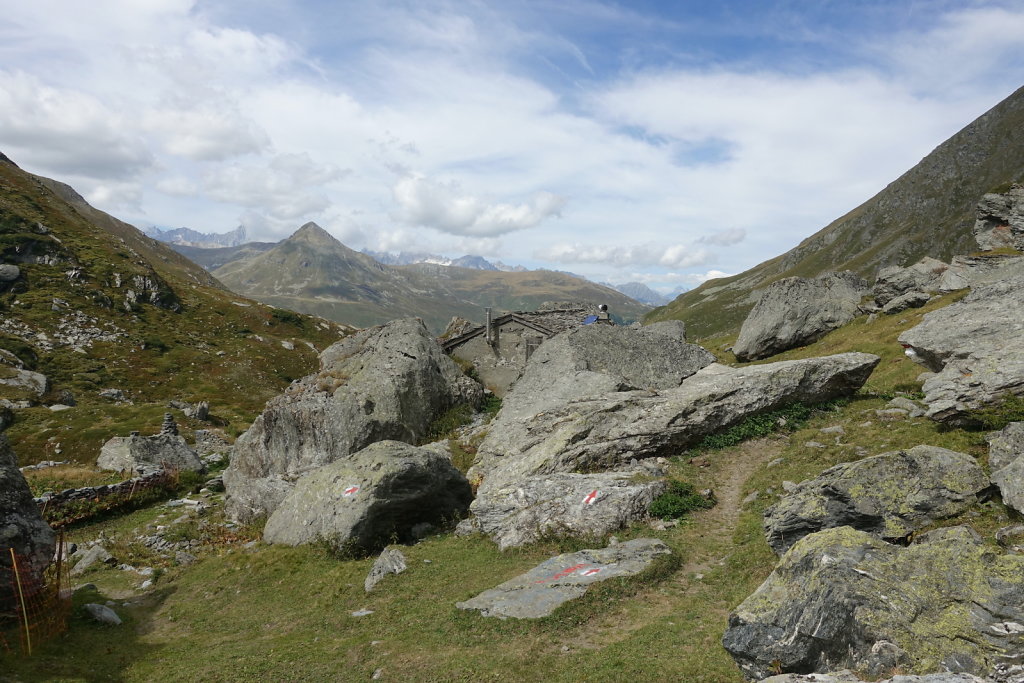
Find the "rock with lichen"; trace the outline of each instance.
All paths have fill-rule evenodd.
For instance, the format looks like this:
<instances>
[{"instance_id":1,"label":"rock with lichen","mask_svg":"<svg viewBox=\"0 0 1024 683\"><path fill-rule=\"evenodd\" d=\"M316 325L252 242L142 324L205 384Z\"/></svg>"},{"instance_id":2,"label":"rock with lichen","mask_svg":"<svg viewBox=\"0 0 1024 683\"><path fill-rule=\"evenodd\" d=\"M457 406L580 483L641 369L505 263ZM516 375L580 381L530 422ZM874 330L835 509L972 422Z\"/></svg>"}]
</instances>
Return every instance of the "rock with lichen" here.
<instances>
[{"instance_id":1,"label":"rock with lichen","mask_svg":"<svg viewBox=\"0 0 1024 683\"><path fill-rule=\"evenodd\" d=\"M1004 662L1004 655L1024 652L1024 556L1002 553L984 543L967 527L946 528L924 534L908 547L893 545L850 527L839 527L808 535L792 546L763 584L734 610L722 642L747 677L757 681L776 673L828 672L848 668L879 678L899 671L913 673L952 671L984 676Z\"/></svg>"},{"instance_id":2,"label":"rock with lichen","mask_svg":"<svg viewBox=\"0 0 1024 683\"><path fill-rule=\"evenodd\" d=\"M965 511L977 502L980 494L989 486L988 478L973 458L968 455L933 446L920 445L910 449L890 452L832 467L814 478L802 482L765 513L764 524L768 543L776 553L782 553L804 536L824 529L848 525L887 540L904 539L916 530Z\"/></svg>"}]
</instances>

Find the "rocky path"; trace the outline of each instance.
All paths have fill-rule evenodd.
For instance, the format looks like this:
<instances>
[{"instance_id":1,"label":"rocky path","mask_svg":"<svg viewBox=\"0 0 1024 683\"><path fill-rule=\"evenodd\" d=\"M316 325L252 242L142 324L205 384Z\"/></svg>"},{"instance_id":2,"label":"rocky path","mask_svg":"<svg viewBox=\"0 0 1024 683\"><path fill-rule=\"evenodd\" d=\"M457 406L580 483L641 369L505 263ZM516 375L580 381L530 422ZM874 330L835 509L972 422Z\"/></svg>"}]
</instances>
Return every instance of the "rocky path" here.
<instances>
[{"instance_id":1,"label":"rocky path","mask_svg":"<svg viewBox=\"0 0 1024 683\"><path fill-rule=\"evenodd\" d=\"M710 619L724 625L732 605L725 603L702 579L722 565L734 550L733 537L741 514L744 485L758 468L779 456L786 440L771 437L752 441L706 456L708 467L698 469L691 481L700 488L712 488L719 503L714 508L694 513L678 532L676 546L684 550L683 564L669 580L641 592L628 600L628 605L591 625L583 636L568 639L559 644L574 649L597 649L619 642L656 620L667 618L678 612L689 610L694 603L703 604Z\"/></svg>"}]
</instances>

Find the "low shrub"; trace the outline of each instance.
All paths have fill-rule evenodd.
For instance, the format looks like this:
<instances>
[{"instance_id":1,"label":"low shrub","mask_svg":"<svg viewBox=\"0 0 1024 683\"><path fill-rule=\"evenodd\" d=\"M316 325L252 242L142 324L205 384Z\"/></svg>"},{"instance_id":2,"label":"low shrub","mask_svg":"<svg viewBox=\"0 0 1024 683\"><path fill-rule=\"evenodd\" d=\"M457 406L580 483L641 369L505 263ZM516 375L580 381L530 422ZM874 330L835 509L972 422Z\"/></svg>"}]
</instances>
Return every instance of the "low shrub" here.
<instances>
[{"instance_id":1,"label":"low shrub","mask_svg":"<svg viewBox=\"0 0 1024 683\"><path fill-rule=\"evenodd\" d=\"M998 403L968 413L968 420L984 430L1001 430L1012 422L1024 421L1024 397L1006 393Z\"/></svg>"},{"instance_id":2,"label":"low shrub","mask_svg":"<svg viewBox=\"0 0 1024 683\"><path fill-rule=\"evenodd\" d=\"M713 500L706 497L697 492L692 484L678 480L671 480L667 490L652 501L649 512L652 516L667 520L680 518L695 510L712 508L715 504Z\"/></svg>"},{"instance_id":3,"label":"low shrub","mask_svg":"<svg viewBox=\"0 0 1024 683\"><path fill-rule=\"evenodd\" d=\"M801 403L794 403L779 409L752 416L739 423L719 433L708 435L697 445L698 449L720 449L733 446L749 439L761 437L780 430L792 431L802 428L814 414L833 411L849 403L849 399L838 399L821 404L811 405Z\"/></svg>"}]
</instances>

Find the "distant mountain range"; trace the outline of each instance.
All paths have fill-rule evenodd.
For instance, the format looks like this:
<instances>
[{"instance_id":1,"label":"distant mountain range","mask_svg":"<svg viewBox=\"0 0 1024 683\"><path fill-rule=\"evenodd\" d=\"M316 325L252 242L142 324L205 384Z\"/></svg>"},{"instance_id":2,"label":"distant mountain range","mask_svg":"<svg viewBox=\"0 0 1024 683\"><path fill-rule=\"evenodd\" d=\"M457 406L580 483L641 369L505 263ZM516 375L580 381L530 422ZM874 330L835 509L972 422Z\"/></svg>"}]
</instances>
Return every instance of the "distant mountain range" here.
<instances>
[{"instance_id":1,"label":"distant mountain range","mask_svg":"<svg viewBox=\"0 0 1024 683\"><path fill-rule=\"evenodd\" d=\"M611 288L578 277L546 270L505 272L480 257L465 257L445 263L418 262L407 265L386 265L368 254L350 249L314 223L307 223L290 237L276 244L258 243L212 249L172 244L172 248L205 267L230 290L272 305L315 314L352 325L366 326L405 316L419 316L436 332L441 332L454 315L478 322L485 318L485 306L500 311L531 310L547 301L589 302L595 306L604 302L621 322L637 321L650 308Z\"/></svg>"},{"instance_id":2,"label":"distant mountain range","mask_svg":"<svg viewBox=\"0 0 1024 683\"><path fill-rule=\"evenodd\" d=\"M224 233L202 233L185 227L168 230L163 230L155 226L143 229L143 233L152 238L162 242L178 245L206 248L233 247L246 243L247 235L244 226L240 226L234 230Z\"/></svg>"},{"instance_id":3,"label":"distant mountain range","mask_svg":"<svg viewBox=\"0 0 1024 683\"><path fill-rule=\"evenodd\" d=\"M810 237L793 249L735 276L711 280L647 315L646 322L681 318L697 336L705 338L736 332L757 299L756 290L787 276L813 277L827 271L851 270L872 281L881 267L889 265L907 266L927 256L947 261L955 254L971 253L977 249L972 233L977 203L985 193L1008 189L1010 183L1024 181L1024 89L1022 87L963 129L873 197Z\"/></svg>"}]
</instances>

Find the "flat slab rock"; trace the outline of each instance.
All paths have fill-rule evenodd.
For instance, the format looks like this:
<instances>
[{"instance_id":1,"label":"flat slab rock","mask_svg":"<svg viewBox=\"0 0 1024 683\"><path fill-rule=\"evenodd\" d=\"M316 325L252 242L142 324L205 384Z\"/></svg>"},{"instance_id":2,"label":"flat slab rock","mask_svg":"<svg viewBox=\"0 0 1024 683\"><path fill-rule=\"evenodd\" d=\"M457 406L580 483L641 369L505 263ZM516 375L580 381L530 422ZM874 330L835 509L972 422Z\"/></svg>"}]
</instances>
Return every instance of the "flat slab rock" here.
<instances>
[{"instance_id":1,"label":"flat slab rock","mask_svg":"<svg viewBox=\"0 0 1024 683\"><path fill-rule=\"evenodd\" d=\"M597 550L584 550L551 558L528 572L456 605L459 609L479 610L482 616L489 617L530 619L548 616L560 605L583 596L592 585L617 577L635 576L651 565L660 556L671 554L671 550L658 539L636 539Z\"/></svg>"},{"instance_id":2,"label":"flat slab rock","mask_svg":"<svg viewBox=\"0 0 1024 683\"><path fill-rule=\"evenodd\" d=\"M656 467L648 468L639 466L634 470L591 474L561 473L523 478L505 485L497 485L489 480L480 487L470 508L475 516L458 527L461 532L479 531L488 535L504 549L534 542L546 534L582 536L601 536L647 516L651 503L666 487L664 472Z\"/></svg>"}]
</instances>

